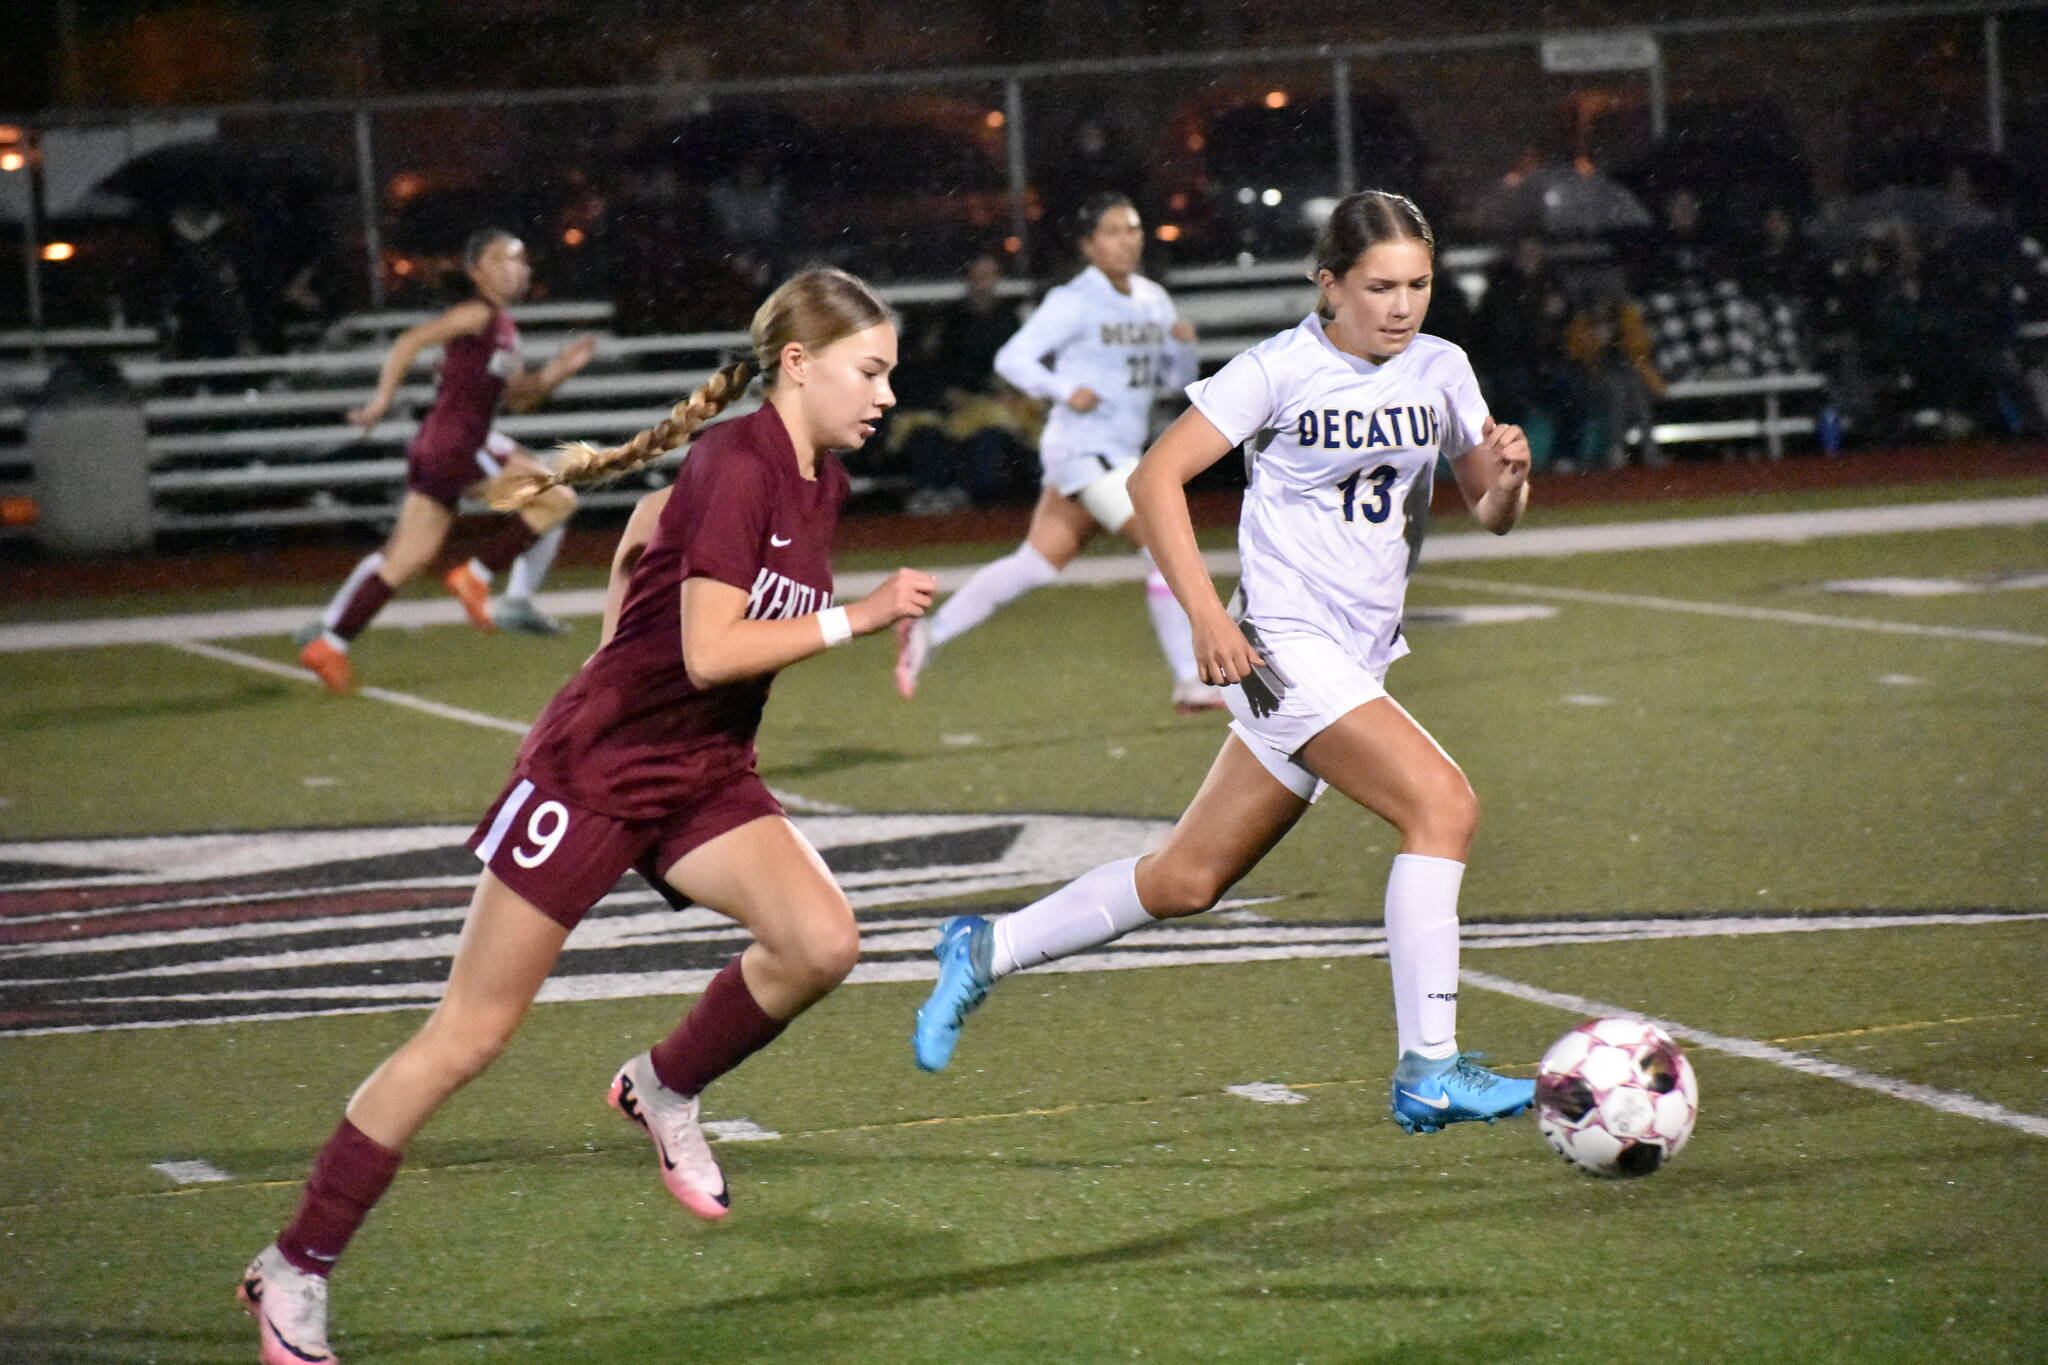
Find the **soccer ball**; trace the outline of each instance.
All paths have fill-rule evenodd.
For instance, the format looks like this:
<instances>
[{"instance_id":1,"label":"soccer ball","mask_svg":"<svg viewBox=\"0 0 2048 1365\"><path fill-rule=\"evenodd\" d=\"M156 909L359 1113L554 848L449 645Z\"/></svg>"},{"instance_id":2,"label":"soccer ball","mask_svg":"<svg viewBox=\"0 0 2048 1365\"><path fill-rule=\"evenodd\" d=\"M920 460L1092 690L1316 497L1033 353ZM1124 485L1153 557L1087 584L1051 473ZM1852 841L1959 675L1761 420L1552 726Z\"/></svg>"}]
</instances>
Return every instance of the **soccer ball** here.
<instances>
[{"instance_id":1,"label":"soccer ball","mask_svg":"<svg viewBox=\"0 0 2048 1365\"><path fill-rule=\"evenodd\" d=\"M1698 1088L1692 1066L1671 1038L1655 1026L1637 1019L1610 1017L1585 1022L1560 1038L1541 1059L1534 1100L1539 1129L1550 1147L1583 1172L1602 1177L1635 1177L1654 1173L1685 1146L1698 1114Z\"/></svg>"}]
</instances>

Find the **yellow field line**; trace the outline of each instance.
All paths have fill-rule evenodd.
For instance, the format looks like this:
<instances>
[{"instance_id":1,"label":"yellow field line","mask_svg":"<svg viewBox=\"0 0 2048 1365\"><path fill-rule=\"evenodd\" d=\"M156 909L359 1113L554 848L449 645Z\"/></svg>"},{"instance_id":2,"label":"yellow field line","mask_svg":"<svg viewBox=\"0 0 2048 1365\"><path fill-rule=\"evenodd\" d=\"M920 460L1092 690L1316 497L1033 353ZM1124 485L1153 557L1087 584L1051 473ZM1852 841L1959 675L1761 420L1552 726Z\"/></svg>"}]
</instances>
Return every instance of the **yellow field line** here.
<instances>
[{"instance_id":1,"label":"yellow field line","mask_svg":"<svg viewBox=\"0 0 2048 1365\"><path fill-rule=\"evenodd\" d=\"M1212 1099L1228 1092L1207 1091L1094 1102L1073 1102L1055 1106L965 1115L944 1115L789 1132L780 1136L787 1140L1024 1119L1064 1117L1080 1113ZM0 1215L13 1215L120 1200L156 1200L220 1193L298 1187L302 1179L211 1182L166 1190L118 1192L78 1198L0 1205ZM1775 1044L1837 1040L1878 1034L2033 1017L2041 1011L2016 1011L1997 1014L1911 1021L1823 1033L1782 1037L1768 1040ZM400 1178L422 1178L437 1174L493 1171L515 1165L532 1165L547 1161L566 1161L613 1154L624 1147L587 1147L545 1156L479 1160L433 1166L408 1164L399 1171ZM1384 1084L1385 1077L1277 1083L1296 1091ZM1534 1068L1534 1062L1500 1066L1505 1072Z\"/></svg>"}]
</instances>

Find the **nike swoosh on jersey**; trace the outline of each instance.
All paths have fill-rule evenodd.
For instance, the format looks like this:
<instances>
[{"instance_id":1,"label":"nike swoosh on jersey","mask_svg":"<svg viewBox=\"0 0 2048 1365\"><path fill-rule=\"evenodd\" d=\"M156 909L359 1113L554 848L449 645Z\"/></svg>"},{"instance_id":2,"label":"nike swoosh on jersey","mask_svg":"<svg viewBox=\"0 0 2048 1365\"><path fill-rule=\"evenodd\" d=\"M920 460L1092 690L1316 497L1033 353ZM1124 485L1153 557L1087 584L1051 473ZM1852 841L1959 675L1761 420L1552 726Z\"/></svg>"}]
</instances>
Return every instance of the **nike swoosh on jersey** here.
<instances>
[{"instance_id":1,"label":"nike swoosh on jersey","mask_svg":"<svg viewBox=\"0 0 2048 1365\"><path fill-rule=\"evenodd\" d=\"M1422 1096L1404 1089L1399 1093L1434 1109L1447 1109L1450 1103L1448 1096L1433 1099Z\"/></svg>"},{"instance_id":2,"label":"nike swoosh on jersey","mask_svg":"<svg viewBox=\"0 0 2048 1365\"><path fill-rule=\"evenodd\" d=\"M771 532L770 542L771 546L778 548L787 546L792 543L792 539L775 536Z\"/></svg>"}]
</instances>

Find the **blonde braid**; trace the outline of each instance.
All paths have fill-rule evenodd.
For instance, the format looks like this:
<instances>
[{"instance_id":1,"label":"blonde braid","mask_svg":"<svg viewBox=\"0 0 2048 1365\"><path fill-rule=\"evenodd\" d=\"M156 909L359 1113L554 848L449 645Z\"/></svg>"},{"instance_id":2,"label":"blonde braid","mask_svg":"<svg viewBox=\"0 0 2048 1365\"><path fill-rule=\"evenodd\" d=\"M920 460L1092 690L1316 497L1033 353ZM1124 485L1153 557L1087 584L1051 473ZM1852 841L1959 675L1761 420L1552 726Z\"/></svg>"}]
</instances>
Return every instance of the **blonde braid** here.
<instances>
[{"instance_id":1,"label":"blonde braid","mask_svg":"<svg viewBox=\"0 0 2048 1365\"><path fill-rule=\"evenodd\" d=\"M549 488L620 476L642 467L688 441L699 428L744 393L753 378L749 362L741 361L717 371L683 401L677 403L663 420L620 445L601 449L588 442L565 443L560 449L552 471L509 470L488 481L482 498L497 511L517 511Z\"/></svg>"}]
</instances>

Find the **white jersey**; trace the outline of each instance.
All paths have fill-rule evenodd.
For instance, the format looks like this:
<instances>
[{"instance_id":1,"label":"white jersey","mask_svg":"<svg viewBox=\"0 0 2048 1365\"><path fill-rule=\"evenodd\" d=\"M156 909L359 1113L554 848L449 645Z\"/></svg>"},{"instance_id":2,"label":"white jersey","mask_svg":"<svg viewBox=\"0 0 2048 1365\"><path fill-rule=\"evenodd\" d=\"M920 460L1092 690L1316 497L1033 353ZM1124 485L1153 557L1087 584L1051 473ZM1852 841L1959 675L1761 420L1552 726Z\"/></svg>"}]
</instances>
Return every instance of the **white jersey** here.
<instances>
[{"instance_id":1,"label":"white jersey","mask_svg":"<svg viewBox=\"0 0 2048 1365\"><path fill-rule=\"evenodd\" d=\"M1117 464L1137 459L1148 440L1151 409L1161 388L1180 388L1197 374L1195 348L1170 336L1176 313L1165 289L1147 278L1131 276L1129 294L1119 292L1099 269L1090 266L1068 283L1051 289L1038 309L999 351L994 364L1000 376L1030 396L1054 401L1039 447L1045 482L1067 495L1078 491ZM1065 401L1084 386L1098 395L1098 405L1086 413L1075 412Z\"/></svg>"},{"instance_id":2,"label":"white jersey","mask_svg":"<svg viewBox=\"0 0 2048 1365\"><path fill-rule=\"evenodd\" d=\"M1433 336L1417 335L1404 352L1379 365L1337 350L1313 314L1298 326L1240 354L1214 376L1187 388L1194 405L1231 441L1245 444L1249 480L1238 529L1244 615L1264 633L1315 632L1338 642L1379 673L1408 650L1400 630L1404 597L1439 454L1454 460L1480 440L1487 411L1464 350Z\"/></svg>"}]
</instances>

